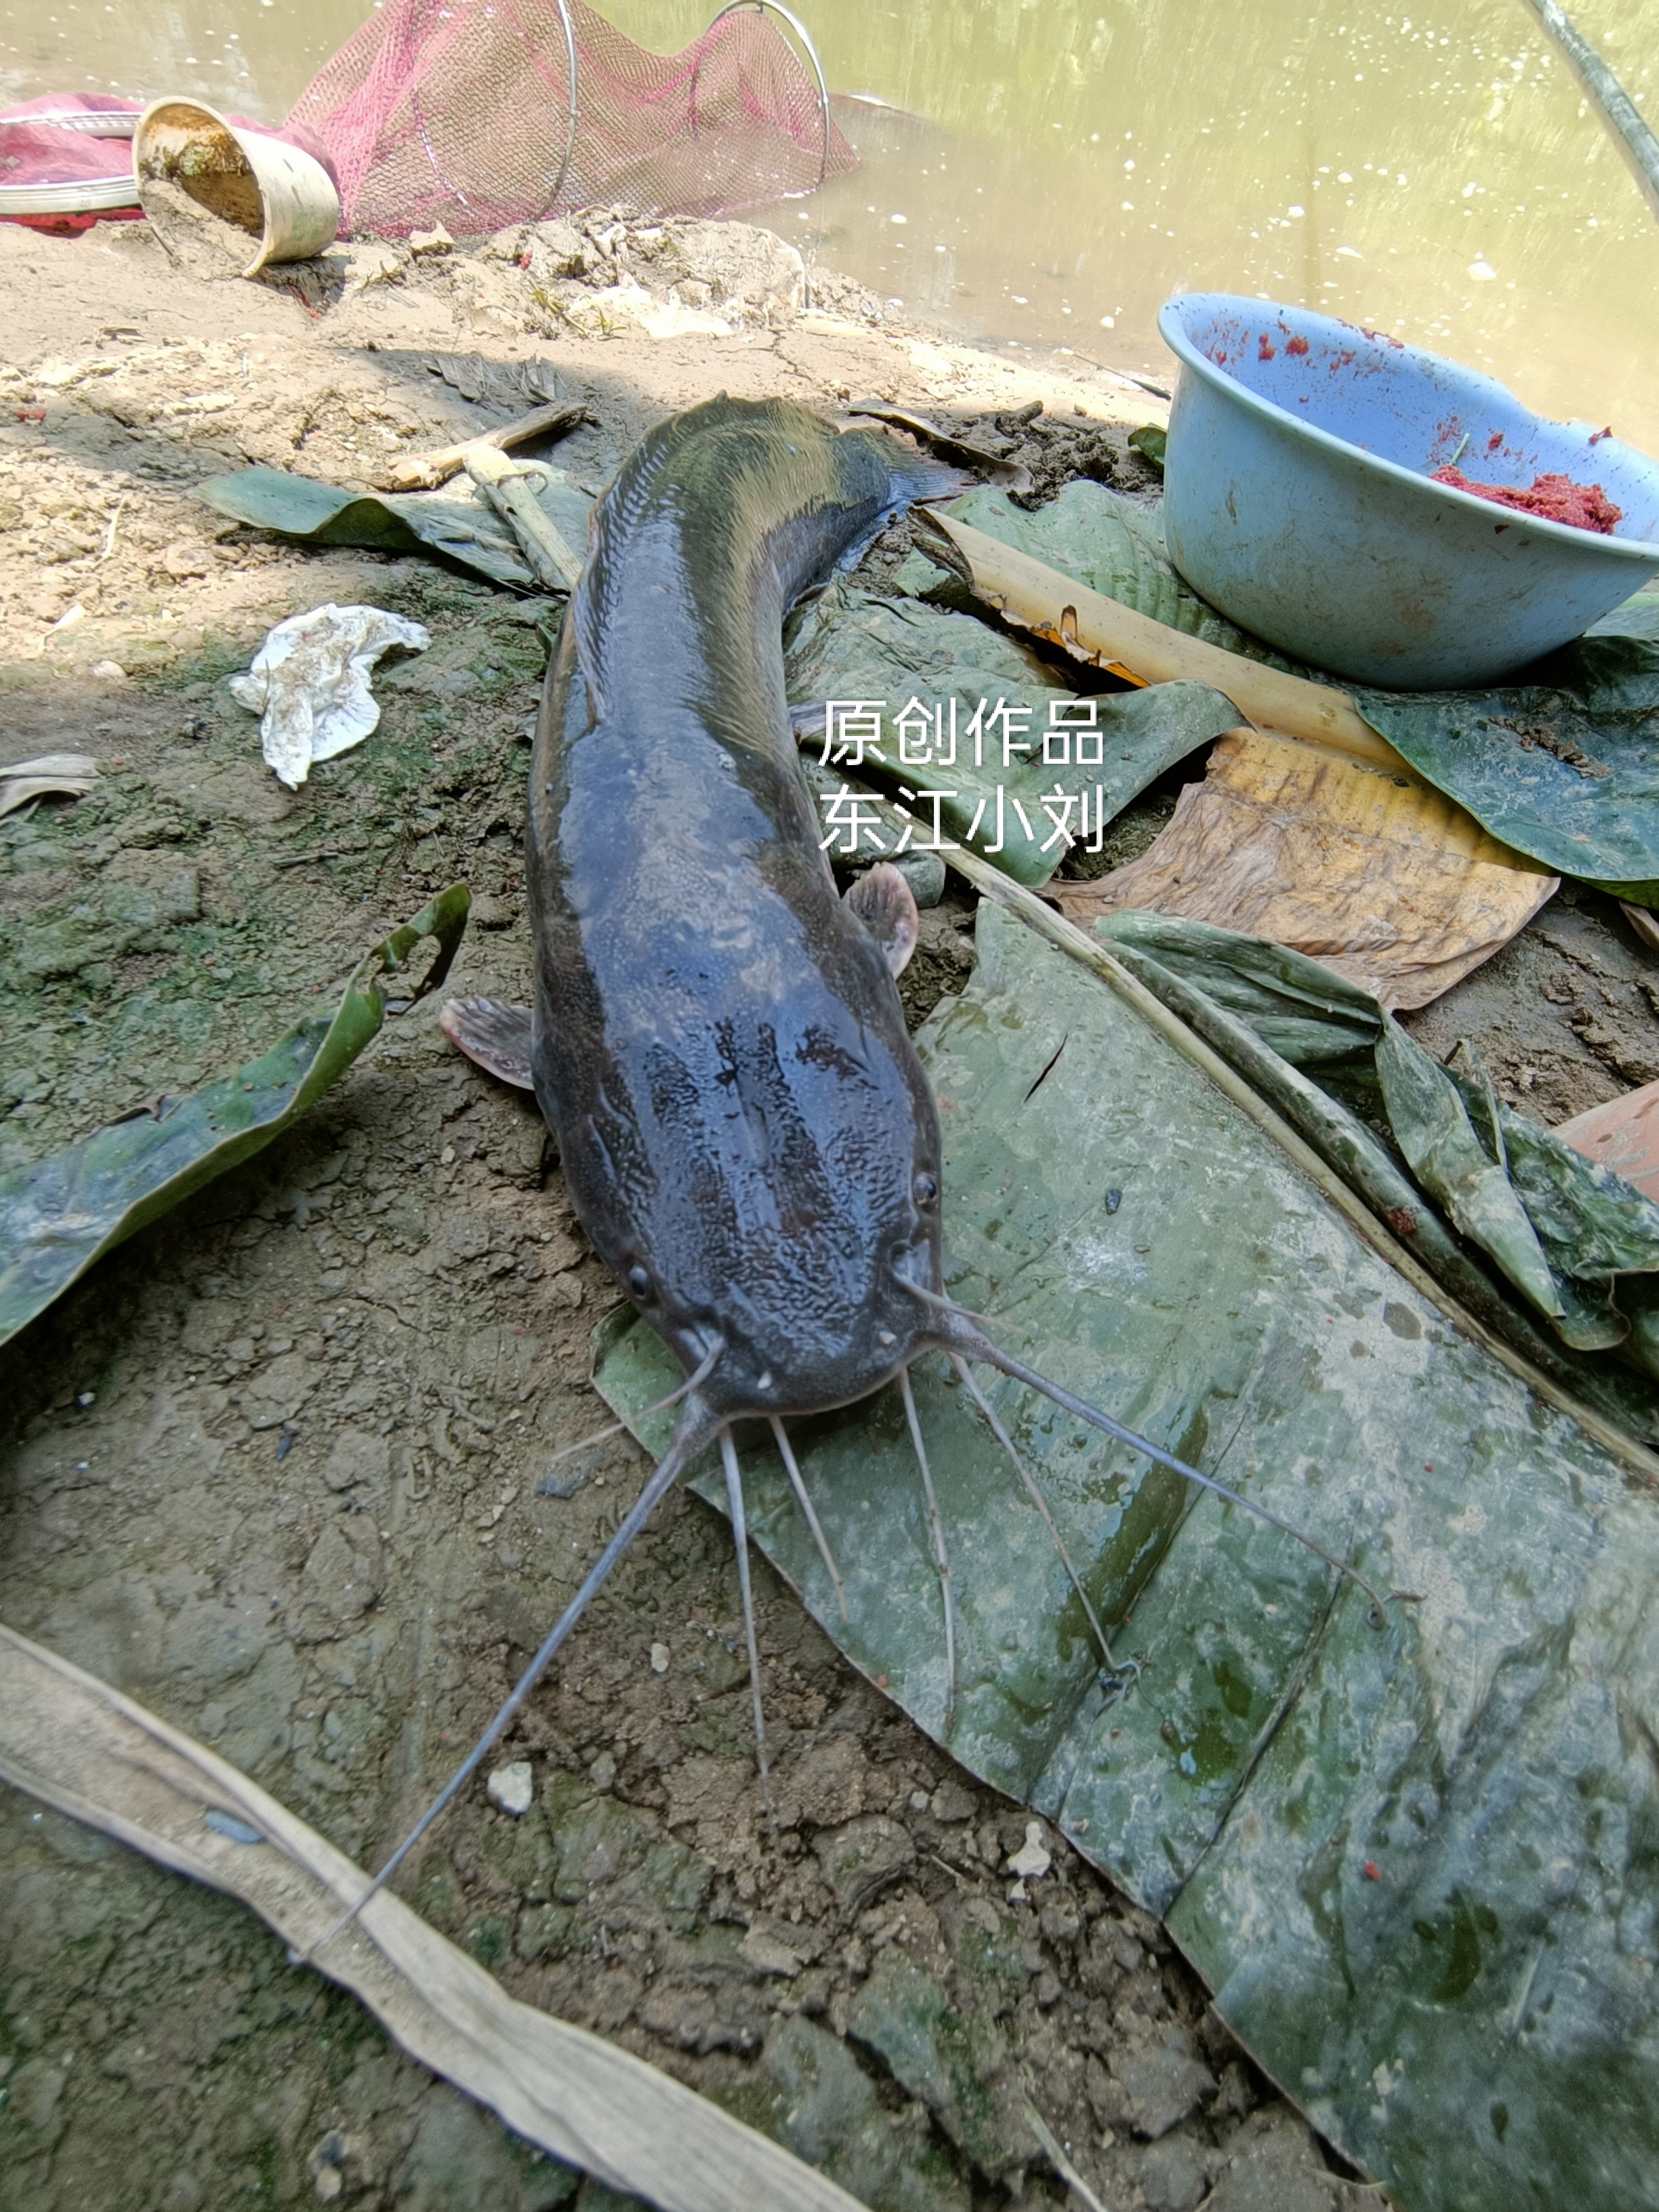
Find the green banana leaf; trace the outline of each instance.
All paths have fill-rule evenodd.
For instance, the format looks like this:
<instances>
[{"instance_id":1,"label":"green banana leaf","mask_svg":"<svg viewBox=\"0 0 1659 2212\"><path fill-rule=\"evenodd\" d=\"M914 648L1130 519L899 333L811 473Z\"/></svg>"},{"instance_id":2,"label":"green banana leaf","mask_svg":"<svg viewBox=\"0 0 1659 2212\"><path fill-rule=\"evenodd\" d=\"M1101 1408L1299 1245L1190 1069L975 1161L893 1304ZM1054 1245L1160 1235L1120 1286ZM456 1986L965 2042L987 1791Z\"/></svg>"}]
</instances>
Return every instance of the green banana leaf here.
<instances>
[{"instance_id":1,"label":"green banana leaf","mask_svg":"<svg viewBox=\"0 0 1659 2212\"><path fill-rule=\"evenodd\" d=\"M847 1589L847 1622L769 1443L738 1427L751 1532L850 1658L978 1775L1044 1814L1170 1929L1214 1990L1221 2014L1335 2144L1413 2212L1507 2212L1511 2203L1659 2208L1659 1980L1654 1971L1659 1820L1659 1512L1608 1443L1446 1321L1133 1004L986 903L975 980L919 1036L945 1123L947 1286L1012 1351L1358 1563L1380 1591L1419 1594L1382 1608L1282 1533L1103 1441L1036 1396L992 1376L986 1389L1039 1480L1118 1651L1146 1668L1133 1686L1107 1677L1041 1520L941 1359L920 1359L914 1375L957 1592L957 1711L948 1731L940 1589L897 1392L789 1427ZM653 1334L624 1316L600 1332L596 1376L611 1405L635 1417L680 1377ZM638 1423L659 1448L672 1415Z\"/></svg>"},{"instance_id":2,"label":"green banana leaf","mask_svg":"<svg viewBox=\"0 0 1659 2212\"><path fill-rule=\"evenodd\" d=\"M198 488L198 495L219 512L244 523L316 545L353 545L388 551L441 553L501 583L539 590L545 588L532 574L510 529L464 476L441 494L352 494L313 478L260 465L212 479ZM548 470L548 482L538 490L538 499L567 543L580 551L586 544L591 497L556 471Z\"/></svg>"},{"instance_id":3,"label":"green banana leaf","mask_svg":"<svg viewBox=\"0 0 1659 2212\"><path fill-rule=\"evenodd\" d=\"M921 794L939 793L939 828L1030 887L1045 883L1066 854L1067 834L1085 847L1136 796L1168 768L1237 723L1237 711L1221 694L1200 683L1172 684L1084 701L1062 687L1041 657L1021 641L969 614L939 609L915 599L884 598L839 581L796 618L785 663L787 690L802 747L816 749L827 769L824 711L830 701L872 702L882 711L883 751L849 766L848 775L876 778L889 791L907 787L931 835L932 807ZM943 729L957 731L951 766L935 765L945 743L902 736L896 720L914 705L944 715ZM1029 753L1005 747L994 710L1002 703L1027 711L1007 733ZM1051 708L1091 726L1049 737ZM1078 765L1071 748L1078 734L1086 735L1088 765ZM967 733L981 704L988 721L977 742ZM914 755L934 755L904 762L900 742Z\"/></svg>"},{"instance_id":4,"label":"green banana leaf","mask_svg":"<svg viewBox=\"0 0 1659 2212\"><path fill-rule=\"evenodd\" d=\"M1456 1228L1498 1261L1506 1276L1535 1307L1553 1320L1562 1313L1562 1305L1532 1224L1509 1181L1501 1158L1495 1158L1480 1139L1457 1085L1389 1016L1380 1024L1375 1062L1389 1121L1409 1164L1425 1190L1440 1200Z\"/></svg>"},{"instance_id":5,"label":"green banana leaf","mask_svg":"<svg viewBox=\"0 0 1659 2212\"><path fill-rule=\"evenodd\" d=\"M1581 878L1638 905L1659 906L1659 594L1645 590L1578 639L1526 672L1530 681L1474 691L1443 694L1383 693L1349 687L1365 716L1426 779L1457 799L1498 837L1559 873Z\"/></svg>"},{"instance_id":6,"label":"green banana leaf","mask_svg":"<svg viewBox=\"0 0 1659 2212\"><path fill-rule=\"evenodd\" d=\"M1187 586L1168 559L1158 505L1147 506L1090 482L1077 481L1035 513L1016 507L1005 493L981 488L952 504L950 513L1155 620L1249 658L1338 684L1422 776L1462 805L1501 841L1561 874L1578 878L1639 905L1659 906L1659 592L1650 586L1510 684L1449 693L1387 692L1355 685L1285 658L1228 621Z\"/></svg>"},{"instance_id":7,"label":"green banana leaf","mask_svg":"<svg viewBox=\"0 0 1659 2212\"><path fill-rule=\"evenodd\" d=\"M0 1345L35 1318L105 1254L268 1144L301 1115L337 1080L379 1031L386 1011L390 978L407 991L406 965L416 947L428 936L437 940L437 954L408 996L421 997L443 981L465 932L469 903L467 886L457 883L366 955L348 985L335 1014L300 1023L264 1056L199 1093L112 1124L76 1146L0 1177Z\"/></svg>"},{"instance_id":8,"label":"green banana leaf","mask_svg":"<svg viewBox=\"0 0 1659 2212\"><path fill-rule=\"evenodd\" d=\"M1150 988L1202 1029L1207 1038L1281 1103L1285 1083L1254 1060L1245 1066L1225 1024L1205 1018L1218 1008L1285 1062L1351 1064L1356 1049L1370 1052L1377 1100L1417 1190L1383 1202L1383 1212L1408 1211L1414 1237L1432 1217L1420 1203L1425 1192L1575 1352L1595 1352L1626 1346L1635 1364L1652 1376L1645 1331L1634 1329L1627 1294L1651 1277L1659 1291L1659 1209L1637 1188L1498 1101L1473 1048L1464 1043L1443 1068L1370 995L1302 953L1201 922L1133 910L1099 920L1096 929ZM1382 1195L1297 1117L1304 1133L1375 1205ZM1424 1260L1460 1297L1466 1287L1422 1246ZM1330 1118L1340 1121L1347 1109L1329 1097Z\"/></svg>"}]
</instances>

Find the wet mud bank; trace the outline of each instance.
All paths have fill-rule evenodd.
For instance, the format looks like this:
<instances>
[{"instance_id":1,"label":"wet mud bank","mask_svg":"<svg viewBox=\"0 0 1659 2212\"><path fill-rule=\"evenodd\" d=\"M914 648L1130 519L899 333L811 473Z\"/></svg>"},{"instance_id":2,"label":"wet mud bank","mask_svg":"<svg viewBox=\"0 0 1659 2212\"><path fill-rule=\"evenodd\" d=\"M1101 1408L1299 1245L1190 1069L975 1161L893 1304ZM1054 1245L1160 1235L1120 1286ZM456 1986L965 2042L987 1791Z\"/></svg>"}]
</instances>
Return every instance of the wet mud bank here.
<instances>
[{"instance_id":1,"label":"wet mud bank","mask_svg":"<svg viewBox=\"0 0 1659 2212\"><path fill-rule=\"evenodd\" d=\"M871 394L976 424L1048 489L1079 472L1137 482L1126 438L1146 403L1074 359L1011 364L895 324L857 287L666 273L665 249L580 235L543 276L533 250L331 267L315 289L200 284L167 271L143 235L61 244L0 228L0 268L15 306L0 394L0 763L59 750L100 757L95 792L0 823L0 1164L33 1159L118 1114L236 1066L334 993L362 950L456 877L472 885L474 920L449 988L522 1000L529 985L519 832L528 733L557 606L432 560L289 547L220 518L193 495L206 478L258 461L364 489L393 457L505 419L427 366L435 352L539 368L594 418L559 447L560 465L595 492L652 420L720 389L834 406ZM458 1060L421 1004L298 1128L117 1254L0 1357L0 1616L211 1744L361 1862L373 1862L454 1763L636 1493L644 1462L625 1438L553 1462L607 1418L588 1380L591 1338L617 1295L574 1219L536 1111ZM1156 2212L1330 2212L1378 2200L1343 2174L1234 2044L1161 1929L1045 1831L1048 1874L1013 1881L1030 1816L970 1780L839 1657L787 1589L756 1561L780 1824L770 1834L756 1795L735 1570L724 1524L696 1498L672 1498L500 1753L532 1766L532 1808L516 1819L471 1792L416 1861L404 1893L520 1997L612 2037L822 2166L878 2212L1063 2202L1020 2117L1029 2096L1107 2203ZM368 2018L240 1911L13 1794L0 1791L0 2212L338 2203L405 2209L615 2204L400 2056ZM1558 899L1502 955L1410 1024L1437 1051L1472 1033L1505 1095L1553 1121L1659 1074L1654 969L1608 902ZM226 688L276 620L325 602L380 605L428 626L431 649L381 669L380 730L289 794L259 763L257 726ZM971 968L965 899L928 911L906 1002L913 1023ZM1119 860L1167 818L1179 770L1114 825Z\"/></svg>"}]
</instances>

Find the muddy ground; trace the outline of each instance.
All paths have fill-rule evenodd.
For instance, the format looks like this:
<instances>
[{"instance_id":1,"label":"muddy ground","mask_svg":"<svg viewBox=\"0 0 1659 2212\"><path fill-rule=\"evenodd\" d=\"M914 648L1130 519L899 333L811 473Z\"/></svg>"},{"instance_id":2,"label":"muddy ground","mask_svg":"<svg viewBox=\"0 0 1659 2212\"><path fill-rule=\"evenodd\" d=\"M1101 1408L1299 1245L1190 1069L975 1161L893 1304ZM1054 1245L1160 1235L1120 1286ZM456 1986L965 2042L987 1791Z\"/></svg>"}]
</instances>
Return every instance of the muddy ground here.
<instances>
[{"instance_id":1,"label":"muddy ground","mask_svg":"<svg viewBox=\"0 0 1659 2212\"><path fill-rule=\"evenodd\" d=\"M434 348L540 366L594 414L558 458L595 490L651 419L720 388L834 404L870 392L976 422L1048 483L1075 471L1136 483L1123 433L1151 411L1133 391L1072 360L979 356L894 325L855 286L737 297L696 274L663 282L665 248L599 225L550 279L527 248L333 264L291 290L181 276L137 227L61 244L0 226L8 366L0 379L0 760L87 750L106 764L95 793L0 823L0 1166L34 1158L144 1100L228 1071L333 995L359 953L457 875L472 884L475 916L451 988L522 999L528 978L518 829L527 737L553 609L431 561L286 547L224 522L192 495L207 477L257 460L363 487L394 456L500 419L427 370ZM117 1255L0 1358L0 1616L207 1741L363 1863L393 1839L494 1705L635 1491L643 1463L626 1442L549 1464L605 1417L587 1379L591 1335L617 1296L574 1220L535 1111L449 1053L428 1004L398 1022L302 1127ZM788 1590L758 1564L762 1650L781 1817L775 1844L758 1815L733 1566L722 1521L684 1495L662 1511L500 1755L532 1761L537 1803L517 1822L473 1792L419 1860L406 1893L519 1996L612 2037L823 2164L878 2212L1063 2202L1019 2118L1029 2094L1113 2212L1328 2212L1379 2200L1341 2172L1236 2046L1163 1933L1050 1834L1053 1870L1016 1897L1006 1866L1027 1817L963 1774L841 1660ZM178 2212L311 2203L497 2212L615 2204L398 2056L368 2018L231 1905L0 1791L0 2212ZM1655 965L1606 901L1564 892L1510 949L1411 1025L1437 1050L1472 1033L1505 1094L1550 1121L1659 1074ZM366 600L426 623L433 648L382 672L380 730L288 794L225 684L276 619L327 600ZM972 964L958 896L928 915L907 1000L916 1018ZM1127 859L1167 817L1178 775L1120 823L1115 856Z\"/></svg>"}]
</instances>

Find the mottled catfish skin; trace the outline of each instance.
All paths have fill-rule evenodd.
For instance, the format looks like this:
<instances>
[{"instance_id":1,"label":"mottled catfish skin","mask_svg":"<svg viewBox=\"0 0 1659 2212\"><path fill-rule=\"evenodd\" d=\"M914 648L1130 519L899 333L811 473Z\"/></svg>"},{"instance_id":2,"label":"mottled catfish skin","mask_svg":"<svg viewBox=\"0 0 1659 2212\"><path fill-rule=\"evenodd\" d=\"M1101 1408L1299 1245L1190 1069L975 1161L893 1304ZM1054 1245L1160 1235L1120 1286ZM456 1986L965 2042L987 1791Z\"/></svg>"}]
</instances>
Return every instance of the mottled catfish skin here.
<instances>
[{"instance_id":1,"label":"mottled catfish skin","mask_svg":"<svg viewBox=\"0 0 1659 2212\"><path fill-rule=\"evenodd\" d=\"M537 963L532 1069L575 1210L605 1262L690 1372L725 1341L701 1395L715 1413L802 1412L857 1400L890 1377L927 1334L927 1308L897 1279L939 1290L939 1137L936 1111L881 950L838 896L787 715L781 629L789 606L906 499L940 487L904 450L877 433L842 433L791 404L718 399L667 421L638 446L595 514L586 568L573 597L544 696L531 775L527 872Z\"/></svg>"}]
</instances>

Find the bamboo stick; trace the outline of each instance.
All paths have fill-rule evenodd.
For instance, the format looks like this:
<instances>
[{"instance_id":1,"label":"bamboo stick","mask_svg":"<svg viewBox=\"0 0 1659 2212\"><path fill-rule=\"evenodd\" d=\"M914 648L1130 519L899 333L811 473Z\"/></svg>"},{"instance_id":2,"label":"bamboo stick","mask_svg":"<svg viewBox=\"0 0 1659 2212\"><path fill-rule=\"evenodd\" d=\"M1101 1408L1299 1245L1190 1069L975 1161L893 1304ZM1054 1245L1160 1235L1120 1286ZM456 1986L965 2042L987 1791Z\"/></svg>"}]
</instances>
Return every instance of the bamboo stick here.
<instances>
[{"instance_id":1,"label":"bamboo stick","mask_svg":"<svg viewBox=\"0 0 1659 2212\"><path fill-rule=\"evenodd\" d=\"M360 1923L313 1961L317 1970L355 1994L410 2056L495 2111L520 2136L626 2196L641 2195L662 2212L861 2212L845 2190L691 2090L619 2047L511 1997L490 1975L387 1890L364 1906ZM69 1662L0 1623L0 1779L182 1874L238 1898L303 1955L369 1878L319 1832L210 1749Z\"/></svg>"},{"instance_id":2,"label":"bamboo stick","mask_svg":"<svg viewBox=\"0 0 1659 2212\"><path fill-rule=\"evenodd\" d=\"M973 589L1012 623L1041 635L1080 660L1100 665L1118 665L1145 683L1197 679L1220 691L1256 726L1372 764L1411 774L1404 757L1367 722L1346 692L1267 666L1180 632L1138 612L951 516L935 512L932 517L969 565Z\"/></svg>"},{"instance_id":3,"label":"bamboo stick","mask_svg":"<svg viewBox=\"0 0 1659 2212\"><path fill-rule=\"evenodd\" d=\"M520 418L455 446L392 461L377 481L380 489L409 491L436 489L466 466L468 456L482 447L502 451L539 436L562 434L589 417L586 404L556 402L539 407Z\"/></svg>"},{"instance_id":4,"label":"bamboo stick","mask_svg":"<svg viewBox=\"0 0 1659 2212\"><path fill-rule=\"evenodd\" d=\"M545 587L567 593L574 590L581 574L581 558L562 537L532 488L532 479L546 474L536 464L514 461L495 447L481 443L466 450L465 469L513 532L532 572Z\"/></svg>"},{"instance_id":5,"label":"bamboo stick","mask_svg":"<svg viewBox=\"0 0 1659 2212\"><path fill-rule=\"evenodd\" d=\"M1652 213L1659 217L1659 140L1620 80L1595 46L1585 39L1556 0L1528 0L1530 6L1562 50L1589 97L1616 140Z\"/></svg>"}]
</instances>

